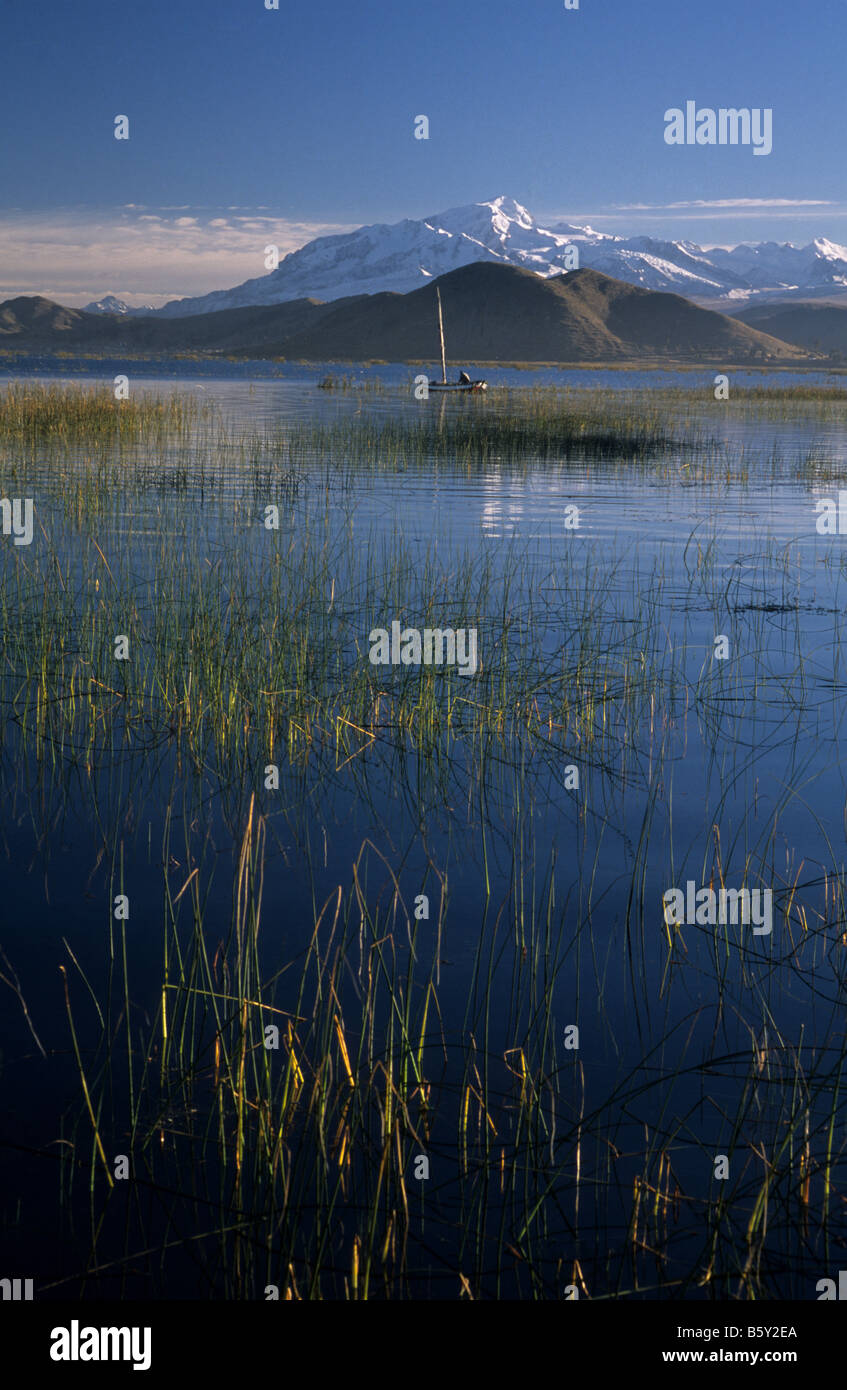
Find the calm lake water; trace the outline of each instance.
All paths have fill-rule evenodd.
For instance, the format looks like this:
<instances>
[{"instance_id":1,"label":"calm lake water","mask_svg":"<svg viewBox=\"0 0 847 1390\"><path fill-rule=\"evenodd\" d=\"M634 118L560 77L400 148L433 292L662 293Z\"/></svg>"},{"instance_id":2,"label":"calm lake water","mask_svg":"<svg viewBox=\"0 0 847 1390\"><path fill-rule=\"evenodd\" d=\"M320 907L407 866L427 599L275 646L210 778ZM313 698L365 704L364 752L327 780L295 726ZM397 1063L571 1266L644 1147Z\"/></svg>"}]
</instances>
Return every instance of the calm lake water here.
<instances>
[{"instance_id":1,"label":"calm lake water","mask_svg":"<svg viewBox=\"0 0 847 1390\"><path fill-rule=\"evenodd\" d=\"M326 558L327 610L340 626L351 665L365 661L372 626L424 625L433 572L442 575L445 615L465 601L450 588L465 563L487 578L466 600L485 670L506 642L512 660L533 662L537 710L563 674L586 723L571 722L565 748L541 731L498 748L488 735L445 741L436 758L386 733L344 759L326 729L305 765L279 756L280 790L250 784L242 768L188 770L165 740L129 741L97 764L91 787L71 760L47 776L29 730L9 717L3 747L3 947L48 1060L43 1060L12 990L2 1011L4 1240L14 1267L52 1295L232 1296L224 1255L198 1266L147 1187L110 1217L93 1266L111 1269L80 1283L91 1236L84 1219L87 1177L63 1197L64 1242L56 1250L57 1156L83 1104L59 966L68 968L85 1063L103 1081L97 1011L112 986L109 907L115 891L115 844L130 902L132 1024L140 1040L158 1008L162 979L163 875L177 894L194 863L208 881L202 929L211 942L228 934L246 801L255 789L268 827L260 954L269 976L303 957L322 906L360 870L362 895L384 925L397 884L406 903L430 895L434 936L441 882L448 884L438 946L438 1000L445 1041L437 1083L457 1103L431 1133L429 1190L412 1216L407 1297L455 1296L459 1268L488 1296L561 1297L576 1281L582 1297L744 1297L754 1270L764 1297L814 1298L816 1280L833 1272L847 1229L841 1071L847 1050L844 1021L847 780L839 754L844 714L845 535L818 533L816 506L847 479L847 435L834 413L727 414L713 398L714 373L491 371L485 399L415 402L408 366L350 373L392 389L325 392L316 383L332 370L286 369L283 380L144 378L138 391L194 396L217 407L230 437L336 424L497 413L499 386L559 385L638 393L681 386L692 395L683 430L709 437L708 465L682 448L647 467L581 457L492 459L473 469L430 459L399 468L356 456L300 458L285 491L262 493L242 455L216 459L224 481L210 492L187 483L176 503L166 483L182 456L157 458L160 479L132 493L118 480L91 532L135 605L134 632L152 631L163 572L195 551L211 569L238 556L257 586L229 640L248 641L267 576L267 544L296 556L318 536ZM529 1231L525 1206L458 1173L469 1042L496 1066L495 1090L521 1047L529 1058L541 1019L553 1053L539 1067L535 1132L523 1133L520 1102L502 1092L503 1115L490 1123L538 1194ZM84 583L81 534L70 513L66 485L47 458L4 486L4 495L34 496L38 524L32 548L6 548L1 578L9 602L23 568L52 547L66 587ZM663 920L663 894L687 884L771 892L771 930ZM324 1296L341 1298L355 1211L339 1208ZM129 1118L113 1062L109 1156L126 1151ZM374 566L402 547L403 583L373 596ZM732 385L832 384L833 377L733 373ZM238 1290L252 1298L276 1275L271 1262ZM405 928L397 934L397 970L413 972ZM72 1142L94 1163L90 1126L79 1125ZM280 502L280 532L262 527L263 506ZM339 986L342 1004L359 996L352 968ZM168 1262L133 1253L172 1240ZM457 681L457 696L473 703L475 680ZM283 976L277 1005L297 1011ZM569 1026L579 1027L578 1050L563 1043Z\"/></svg>"}]
</instances>

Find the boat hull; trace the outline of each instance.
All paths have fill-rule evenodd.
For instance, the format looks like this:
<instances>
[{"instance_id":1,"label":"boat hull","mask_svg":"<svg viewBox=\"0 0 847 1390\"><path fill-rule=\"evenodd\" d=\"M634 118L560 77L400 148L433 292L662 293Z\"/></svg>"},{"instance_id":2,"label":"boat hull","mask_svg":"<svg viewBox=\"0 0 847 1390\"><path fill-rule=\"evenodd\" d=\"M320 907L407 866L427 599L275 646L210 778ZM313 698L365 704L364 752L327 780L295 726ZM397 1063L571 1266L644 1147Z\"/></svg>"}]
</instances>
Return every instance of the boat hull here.
<instances>
[{"instance_id":1,"label":"boat hull","mask_svg":"<svg viewBox=\"0 0 847 1390\"><path fill-rule=\"evenodd\" d=\"M430 392L434 391L447 392L458 392L463 393L483 391L487 389L487 383L484 381L476 381L468 384L450 384L430 382L428 388Z\"/></svg>"}]
</instances>

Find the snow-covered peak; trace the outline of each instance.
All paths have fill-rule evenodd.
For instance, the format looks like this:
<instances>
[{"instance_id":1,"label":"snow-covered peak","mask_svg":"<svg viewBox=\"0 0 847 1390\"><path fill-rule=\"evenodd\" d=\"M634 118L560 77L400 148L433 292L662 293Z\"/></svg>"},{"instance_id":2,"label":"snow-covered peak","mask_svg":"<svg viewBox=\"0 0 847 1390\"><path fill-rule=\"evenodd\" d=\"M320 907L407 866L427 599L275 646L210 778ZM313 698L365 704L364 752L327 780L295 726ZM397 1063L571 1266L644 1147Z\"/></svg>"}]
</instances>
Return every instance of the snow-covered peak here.
<instances>
[{"instance_id":1,"label":"snow-covered peak","mask_svg":"<svg viewBox=\"0 0 847 1390\"><path fill-rule=\"evenodd\" d=\"M114 314L123 315L151 311L153 307L149 304L136 307L130 305L124 300L112 294L107 294L102 298L84 305L84 312L103 314Z\"/></svg>"},{"instance_id":2,"label":"snow-covered peak","mask_svg":"<svg viewBox=\"0 0 847 1390\"><path fill-rule=\"evenodd\" d=\"M128 314L130 306L124 301L112 294L108 294L101 299L85 305L83 312L107 314Z\"/></svg>"},{"instance_id":3,"label":"snow-covered peak","mask_svg":"<svg viewBox=\"0 0 847 1390\"><path fill-rule=\"evenodd\" d=\"M525 207L508 197L501 195L489 204L494 215L494 223L500 227L508 228L511 223L516 223L521 227L530 231L535 225L534 219Z\"/></svg>"},{"instance_id":4,"label":"snow-covered peak","mask_svg":"<svg viewBox=\"0 0 847 1390\"><path fill-rule=\"evenodd\" d=\"M502 195L492 200L460 206L434 214L424 219L427 223L465 232L477 231L488 225L495 227L499 234L507 235L513 223L529 231L535 226L535 221L527 209L511 198Z\"/></svg>"},{"instance_id":5,"label":"snow-covered peak","mask_svg":"<svg viewBox=\"0 0 847 1390\"><path fill-rule=\"evenodd\" d=\"M811 250L817 255L825 259L843 262L847 265L847 247L833 242L825 238L816 238L805 250Z\"/></svg>"}]
</instances>

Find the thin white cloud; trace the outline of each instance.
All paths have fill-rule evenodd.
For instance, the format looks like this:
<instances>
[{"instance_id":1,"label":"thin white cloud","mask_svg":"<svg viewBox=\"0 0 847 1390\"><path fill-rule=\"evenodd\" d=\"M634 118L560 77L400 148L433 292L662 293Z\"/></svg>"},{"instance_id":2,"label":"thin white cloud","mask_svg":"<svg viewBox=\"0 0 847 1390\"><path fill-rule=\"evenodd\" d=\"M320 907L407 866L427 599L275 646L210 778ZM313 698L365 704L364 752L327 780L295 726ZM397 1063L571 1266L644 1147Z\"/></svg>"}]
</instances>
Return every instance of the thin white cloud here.
<instances>
[{"instance_id":1,"label":"thin white cloud","mask_svg":"<svg viewBox=\"0 0 847 1390\"><path fill-rule=\"evenodd\" d=\"M255 217L256 209L238 209L247 217L222 215L235 209L211 208L201 217L197 208L162 208L142 212L137 208L125 206L116 210L67 209L49 213L0 212L0 301L20 295L43 295L76 308L111 292L135 305L149 303L157 307L171 299L231 287L245 280L266 274L265 246L276 244L282 257L318 236L349 231L352 225L303 222L269 216Z\"/></svg>"},{"instance_id":2,"label":"thin white cloud","mask_svg":"<svg viewBox=\"0 0 847 1390\"><path fill-rule=\"evenodd\" d=\"M658 204L635 203L614 205L616 211L660 211L686 209L757 209L776 208L780 209L804 207L834 207L839 205L831 200L813 199L763 198L735 198L707 200L701 199L680 201Z\"/></svg>"},{"instance_id":3,"label":"thin white cloud","mask_svg":"<svg viewBox=\"0 0 847 1390\"><path fill-rule=\"evenodd\" d=\"M757 198L727 198L710 200L702 199L653 204L647 203L617 204L589 211L545 212L537 218L542 226L565 223L580 225L591 224L622 224L626 226L638 221L656 222L672 213L674 220L689 221L777 220L790 221L819 220L823 214L829 219L847 217L847 204L833 200L819 199Z\"/></svg>"}]
</instances>

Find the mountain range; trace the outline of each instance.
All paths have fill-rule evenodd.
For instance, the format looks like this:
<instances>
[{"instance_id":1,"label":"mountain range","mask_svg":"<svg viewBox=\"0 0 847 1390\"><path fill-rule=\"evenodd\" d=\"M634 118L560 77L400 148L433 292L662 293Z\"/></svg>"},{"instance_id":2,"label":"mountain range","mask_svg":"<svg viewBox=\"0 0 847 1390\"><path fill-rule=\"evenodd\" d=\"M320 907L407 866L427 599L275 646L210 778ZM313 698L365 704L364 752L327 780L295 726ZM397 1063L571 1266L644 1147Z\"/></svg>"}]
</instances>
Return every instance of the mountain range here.
<instances>
[{"instance_id":1,"label":"mountain range","mask_svg":"<svg viewBox=\"0 0 847 1390\"><path fill-rule=\"evenodd\" d=\"M770 242L706 250L692 242L614 235L567 223L539 224L526 208L504 195L491 201L471 204L421 219L365 226L349 233L317 238L283 258L277 269L225 290L169 302L160 309L131 309L113 296L86 306L86 311L170 318L312 298L326 302L363 294L409 293L445 273L479 262L520 267L549 280L580 266L645 289L676 292L692 300L734 310L760 302L847 298L847 248L821 237L801 247Z\"/></svg>"},{"instance_id":2,"label":"mountain range","mask_svg":"<svg viewBox=\"0 0 847 1390\"><path fill-rule=\"evenodd\" d=\"M0 304L0 347L21 351L63 350L97 354L199 352L253 358L323 361L440 362L436 286L441 296L449 359L467 364L503 363L670 362L783 365L818 361L814 352L674 294L643 289L587 268L544 278L528 268L478 259L408 293L387 292L323 301L309 296L276 304L223 309L187 316L105 314L67 308L40 297L22 297Z\"/></svg>"}]
</instances>

